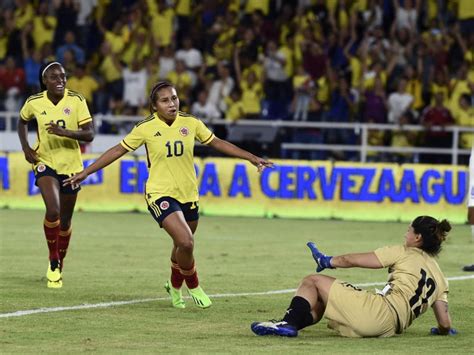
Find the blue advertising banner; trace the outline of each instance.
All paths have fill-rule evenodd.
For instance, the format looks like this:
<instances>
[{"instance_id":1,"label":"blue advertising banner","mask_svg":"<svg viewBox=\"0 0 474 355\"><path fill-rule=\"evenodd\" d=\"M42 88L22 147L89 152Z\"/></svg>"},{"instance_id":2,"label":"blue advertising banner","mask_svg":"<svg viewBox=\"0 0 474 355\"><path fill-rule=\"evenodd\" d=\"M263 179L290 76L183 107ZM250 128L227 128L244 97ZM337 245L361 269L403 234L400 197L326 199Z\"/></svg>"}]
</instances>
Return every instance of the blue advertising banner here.
<instances>
[{"instance_id":1,"label":"blue advertising banner","mask_svg":"<svg viewBox=\"0 0 474 355\"><path fill-rule=\"evenodd\" d=\"M449 219L455 223L465 223L468 182L468 168L461 166L456 166L371 163L277 160L273 169L265 169L260 175L250 163L239 160L224 158L195 159L195 163L200 197L200 207L203 214L212 215L297 218L334 218L370 221L410 221L415 215L428 214ZM145 157L129 155L90 176L83 182L77 205L78 209L93 211L146 211L147 207L143 195L148 174ZM43 203L35 184L33 172L21 153L0 154L0 206L12 208L43 208ZM92 164L97 155L84 155L84 165Z\"/></svg>"}]
</instances>

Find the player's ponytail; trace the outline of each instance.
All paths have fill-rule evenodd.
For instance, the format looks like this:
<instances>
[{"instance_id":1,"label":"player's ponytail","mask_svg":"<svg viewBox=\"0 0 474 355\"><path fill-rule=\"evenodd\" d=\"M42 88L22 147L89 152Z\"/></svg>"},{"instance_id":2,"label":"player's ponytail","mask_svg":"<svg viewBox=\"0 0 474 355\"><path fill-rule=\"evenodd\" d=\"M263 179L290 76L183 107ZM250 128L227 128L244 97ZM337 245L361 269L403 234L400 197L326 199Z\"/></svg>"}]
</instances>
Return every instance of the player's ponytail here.
<instances>
[{"instance_id":1,"label":"player's ponytail","mask_svg":"<svg viewBox=\"0 0 474 355\"><path fill-rule=\"evenodd\" d=\"M441 245L446 239L447 235L452 228L449 222L445 219L439 221L433 217L427 216L419 216L412 222L412 226L416 234L421 234L422 238L422 244L421 249L427 253L433 256L438 255L442 248Z\"/></svg>"}]
</instances>

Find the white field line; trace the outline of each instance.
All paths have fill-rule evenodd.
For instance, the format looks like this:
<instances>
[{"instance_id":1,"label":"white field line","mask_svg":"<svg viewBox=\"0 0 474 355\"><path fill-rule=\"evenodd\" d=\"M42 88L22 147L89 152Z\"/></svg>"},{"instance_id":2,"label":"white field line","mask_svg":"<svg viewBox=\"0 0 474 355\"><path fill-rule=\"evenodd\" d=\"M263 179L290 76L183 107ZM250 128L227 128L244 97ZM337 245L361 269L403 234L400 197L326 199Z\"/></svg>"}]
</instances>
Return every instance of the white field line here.
<instances>
[{"instance_id":1,"label":"white field line","mask_svg":"<svg viewBox=\"0 0 474 355\"><path fill-rule=\"evenodd\" d=\"M4 313L0 313L0 318L8 318L25 316L35 314L77 310L101 308L105 308L118 306L135 304L159 301L169 300L169 297L160 297L158 298L153 298L122 301L108 302L93 304L85 304L73 306L58 307L42 308ZM258 292L236 293L220 294L208 295L212 298L223 298L249 296L256 296L292 293L296 291L296 289L284 289L282 290L278 290ZM449 281L456 281L474 279L474 275L466 275L464 276L457 276L448 278ZM371 283L365 283L357 284L354 286L365 287L385 285L386 282L373 282ZM189 298L188 296L183 298Z\"/></svg>"}]
</instances>

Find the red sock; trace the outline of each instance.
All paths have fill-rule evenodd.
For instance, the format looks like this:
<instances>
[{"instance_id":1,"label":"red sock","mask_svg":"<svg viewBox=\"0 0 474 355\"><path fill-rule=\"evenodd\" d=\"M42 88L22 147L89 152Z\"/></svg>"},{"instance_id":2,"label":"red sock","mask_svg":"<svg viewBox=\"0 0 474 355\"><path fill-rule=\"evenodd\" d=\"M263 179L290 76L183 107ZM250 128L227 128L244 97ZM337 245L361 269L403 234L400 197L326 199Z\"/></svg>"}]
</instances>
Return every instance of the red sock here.
<instances>
[{"instance_id":1,"label":"red sock","mask_svg":"<svg viewBox=\"0 0 474 355\"><path fill-rule=\"evenodd\" d=\"M71 226L69 229L65 231L61 230L59 232L58 245L58 249L61 269L63 269L64 265L63 261L67 253L68 247L70 241L72 230Z\"/></svg>"},{"instance_id":2,"label":"red sock","mask_svg":"<svg viewBox=\"0 0 474 355\"><path fill-rule=\"evenodd\" d=\"M180 268L178 264L172 260L171 261L171 282L172 286L176 289L180 289L183 283L184 279L183 275L181 273Z\"/></svg>"},{"instance_id":3,"label":"red sock","mask_svg":"<svg viewBox=\"0 0 474 355\"><path fill-rule=\"evenodd\" d=\"M59 219L55 221L49 221L46 219L44 219L44 231L48 246L49 252L49 260L54 260L59 261L58 240L59 233L60 227L60 223Z\"/></svg>"},{"instance_id":4,"label":"red sock","mask_svg":"<svg viewBox=\"0 0 474 355\"><path fill-rule=\"evenodd\" d=\"M193 289L199 286L199 282L195 265L194 266L194 262L193 265L191 269L187 270L181 269L181 273L184 278L185 281L188 288L189 289Z\"/></svg>"}]
</instances>

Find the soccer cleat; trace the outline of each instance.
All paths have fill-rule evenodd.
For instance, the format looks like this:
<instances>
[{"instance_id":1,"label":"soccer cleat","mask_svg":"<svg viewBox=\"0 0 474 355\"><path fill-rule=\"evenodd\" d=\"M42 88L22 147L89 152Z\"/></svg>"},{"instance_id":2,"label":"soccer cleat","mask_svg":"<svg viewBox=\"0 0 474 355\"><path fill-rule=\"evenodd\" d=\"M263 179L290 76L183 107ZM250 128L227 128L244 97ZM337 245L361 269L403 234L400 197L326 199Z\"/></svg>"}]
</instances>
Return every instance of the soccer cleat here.
<instances>
[{"instance_id":1,"label":"soccer cleat","mask_svg":"<svg viewBox=\"0 0 474 355\"><path fill-rule=\"evenodd\" d=\"M462 268L463 271L469 272L473 272L474 270L474 264L470 264L472 265L467 265Z\"/></svg>"},{"instance_id":2,"label":"soccer cleat","mask_svg":"<svg viewBox=\"0 0 474 355\"><path fill-rule=\"evenodd\" d=\"M181 309L185 308L185 303L182 297L182 293L181 289L176 289L172 286L170 281L167 281L164 286L166 292L170 295L173 307Z\"/></svg>"},{"instance_id":3,"label":"soccer cleat","mask_svg":"<svg viewBox=\"0 0 474 355\"><path fill-rule=\"evenodd\" d=\"M193 289L188 289L188 291L195 304L199 307L204 309L209 307L213 304L212 303L210 299L205 293L199 285L198 287L197 287Z\"/></svg>"},{"instance_id":4,"label":"soccer cleat","mask_svg":"<svg viewBox=\"0 0 474 355\"><path fill-rule=\"evenodd\" d=\"M61 279L57 281L49 281L48 279L47 283L47 287L50 288L62 288L62 279Z\"/></svg>"},{"instance_id":5,"label":"soccer cleat","mask_svg":"<svg viewBox=\"0 0 474 355\"><path fill-rule=\"evenodd\" d=\"M47 281L47 287L50 288L61 288L62 286L62 279L60 269L59 267L55 267L53 271L50 264L48 264L48 267L46 275Z\"/></svg>"},{"instance_id":6,"label":"soccer cleat","mask_svg":"<svg viewBox=\"0 0 474 355\"><path fill-rule=\"evenodd\" d=\"M272 320L265 322L255 322L251 324L251 329L255 334L260 336L271 335L275 335L289 337L296 337L298 334L298 330L293 326L284 321L278 321Z\"/></svg>"}]
</instances>

